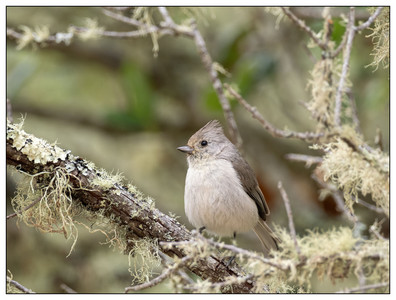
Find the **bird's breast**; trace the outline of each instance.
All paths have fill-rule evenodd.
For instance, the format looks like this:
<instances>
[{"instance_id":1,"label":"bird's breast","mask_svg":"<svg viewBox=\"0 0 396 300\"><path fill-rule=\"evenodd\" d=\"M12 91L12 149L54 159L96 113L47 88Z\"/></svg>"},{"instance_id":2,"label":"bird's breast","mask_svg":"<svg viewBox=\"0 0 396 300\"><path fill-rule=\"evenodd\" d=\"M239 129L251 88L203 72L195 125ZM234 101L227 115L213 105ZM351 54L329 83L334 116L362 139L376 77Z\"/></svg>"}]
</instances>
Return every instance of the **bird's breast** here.
<instances>
[{"instance_id":1,"label":"bird's breast","mask_svg":"<svg viewBox=\"0 0 396 300\"><path fill-rule=\"evenodd\" d=\"M229 161L222 159L203 161L194 164L190 164L186 177L185 194L185 212L189 220L195 227L199 228L205 226L208 230L220 235L230 236L235 232L242 232L247 231L254 227L258 220L258 211L255 203L246 193L235 170Z\"/></svg>"}]
</instances>

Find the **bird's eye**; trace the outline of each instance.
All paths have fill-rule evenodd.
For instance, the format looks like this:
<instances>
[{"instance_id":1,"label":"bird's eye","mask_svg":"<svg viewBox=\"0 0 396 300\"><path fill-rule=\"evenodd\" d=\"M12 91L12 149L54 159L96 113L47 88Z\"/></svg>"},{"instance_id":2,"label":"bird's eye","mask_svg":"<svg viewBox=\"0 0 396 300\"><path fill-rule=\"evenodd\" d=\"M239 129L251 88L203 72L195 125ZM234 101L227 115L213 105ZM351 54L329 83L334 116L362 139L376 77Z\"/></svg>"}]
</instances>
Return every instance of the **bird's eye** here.
<instances>
[{"instance_id":1,"label":"bird's eye","mask_svg":"<svg viewBox=\"0 0 396 300\"><path fill-rule=\"evenodd\" d=\"M200 146L204 146L202 147L207 146L208 142L206 140L202 140L200 144L202 145Z\"/></svg>"}]
</instances>

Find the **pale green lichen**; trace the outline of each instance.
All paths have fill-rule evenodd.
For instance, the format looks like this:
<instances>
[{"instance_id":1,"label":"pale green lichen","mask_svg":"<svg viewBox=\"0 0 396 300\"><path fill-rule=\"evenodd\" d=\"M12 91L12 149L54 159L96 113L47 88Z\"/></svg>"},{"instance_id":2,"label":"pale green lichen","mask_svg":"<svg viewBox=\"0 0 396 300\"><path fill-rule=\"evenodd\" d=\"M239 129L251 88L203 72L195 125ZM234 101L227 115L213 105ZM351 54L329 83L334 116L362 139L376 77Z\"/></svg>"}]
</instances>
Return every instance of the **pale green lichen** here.
<instances>
[{"instance_id":1,"label":"pale green lichen","mask_svg":"<svg viewBox=\"0 0 396 300\"><path fill-rule=\"evenodd\" d=\"M22 30L21 36L17 41L17 50L21 50L22 49L28 45L34 42L39 44L44 42L49 38L50 34L49 28L46 26L36 26L34 30L27 26L22 25L21 27L20 25L21 32Z\"/></svg>"},{"instance_id":2,"label":"pale green lichen","mask_svg":"<svg viewBox=\"0 0 396 300\"><path fill-rule=\"evenodd\" d=\"M97 20L87 18L85 21L85 30L77 33L76 34L80 39L84 41L88 40L97 39L101 36L104 30L104 28L99 26ZM71 29L69 29L69 33L74 31Z\"/></svg>"},{"instance_id":3,"label":"pale green lichen","mask_svg":"<svg viewBox=\"0 0 396 300\"><path fill-rule=\"evenodd\" d=\"M390 47L390 12L389 7L384 7L374 23L374 27L369 29L373 32L365 37L372 37L373 46L374 46L371 54L373 57L373 62L367 66L374 66L376 71L381 63L384 69L389 67ZM376 11L377 7L372 7L367 10L372 14Z\"/></svg>"},{"instance_id":4,"label":"pale green lichen","mask_svg":"<svg viewBox=\"0 0 396 300\"><path fill-rule=\"evenodd\" d=\"M50 144L44 140L27 133L21 129L23 125L23 120L18 124L13 124L9 123L7 118L7 139L12 140L12 146L22 153L26 155L29 160L35 163L44 165L50 162L56 162L60 160L65 160L70 151L65 150L53 144Z\"/></svg>"},{"instance_id":5,"label":"pale green lichen","mask_svg":"<svg viewBox=\"0 0 396 300\"><path fill-rule=\"evenodd\" d=\"M283 290L285 282L289 288L295 286L301 287L305 287L308 292L311 287L311 279L314 276L320 280L329 279L333 282L363 273L366 278L367 282L385 282L389 280L389 241L385 240L361 240L354 237L353 230L345 227L341 227L327 231L308 231L303 237L297 237L297 241L301 252L297 253L293 240L285 229L277 227L276 232L282 241L280 245L280 250L272 252L273 257L271 261L278 264L286 265L290 268L285 271L268 265L258 261L254 270L255 274L261 274L257 280L258 284L266 285L268 278L276 278L281 286L277 287L276 282L272 282L271 290ZM304 257L303 263L298 257ZM248 260L248 265L252 262ZM294 291L298 292L299 288Z\"/></svg>"},{"instance_id":6,"label":"pale green lichen","mask_svg":"<svg viewBox=\"0 0 396 300\"><path fill-rule=\"evenodd\" d=\"M387 215L389 215L389 191L390 187L389 168L389 156L378 149L373 149L369 151L361 146L357 142L360 151L356 151L342 139L338 138L335 142L328 143L320 147L327 153L319 169L323 171L325 181L329 179L333 182L343 191L346 203L349 209L353 210L353 205L357 200L360 192L363 196L370 195L378 207L382 208Z\"/></svg>"},{"instance_id":7,"label":"pale green lichen","mask_svg":"<svg viewBox=\"0 0 396 300\"><path fill-rule=\"evenodd\" d=\"M149 281L153 274L155 269L161 265L161 259L158 253L158 244L157 240L152 239L148 238L143 238L138 240L134 241L134 245L133 249L129 253L128 257L129 267L129 271L132 277L132 284L137 284Z\"/></svg>"},{"instance_id":8,"label":"pale green lichen","mask_svg":"<svg viewBox=\"0 0 396 300\"><path fill-rule=\"evenodd\" d=\"M17 192L11 203L20 220L29 226L34 227L43 232L54 233L60 233L64 235L66 239L71 239L73 242L69 254L71 253L77 241L78 235L78 231L73 218L81 213L81 207L75 204L72 200L71 195L74 189L70 184L67 176L67 172L61 167L57 167L51 172L43 172L32 175L27 175L26 179L18 184ZM37 183L39 178L40 183Z\"/></svg>"},{"instance_id":9,"label":"pale green lichen","mask_svg":"<svg viewBox=\"0 0 396 300\"><path fill-rule=\"evenodd\" d=\"M121 184L124 179L122 173L111 174L107 173L104 169L100 169L102 170L99 170L97 175L91 182L92 184L101 188L105 190L107 190L114 187L114 185L119 184Z\"/></svg>"}]
</instances>

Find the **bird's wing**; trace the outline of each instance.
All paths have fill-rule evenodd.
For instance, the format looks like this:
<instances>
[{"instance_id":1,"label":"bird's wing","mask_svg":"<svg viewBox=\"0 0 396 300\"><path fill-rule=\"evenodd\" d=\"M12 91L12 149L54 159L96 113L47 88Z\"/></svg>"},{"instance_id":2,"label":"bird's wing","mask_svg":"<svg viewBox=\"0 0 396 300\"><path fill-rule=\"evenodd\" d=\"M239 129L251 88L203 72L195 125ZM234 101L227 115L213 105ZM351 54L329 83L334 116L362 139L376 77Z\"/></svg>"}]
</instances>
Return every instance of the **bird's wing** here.
<instances>
[{"instance_id":1,"label":"bird's wing","mask_svg":"<svg viewBox=\"0 0 396 300\"><path fill-rule=\"evenodd\" d=\"M266 215L269 215L270 211L266 202L263 194L258 185L258 183L253 171L250 166L246 161L241 155L236 155L232 161L232 164L238 175L241 181L243 187L247 194L254 200L256 204L258 209L259 215L263 220L266 220Z\"/></svg>"}]
</instances>

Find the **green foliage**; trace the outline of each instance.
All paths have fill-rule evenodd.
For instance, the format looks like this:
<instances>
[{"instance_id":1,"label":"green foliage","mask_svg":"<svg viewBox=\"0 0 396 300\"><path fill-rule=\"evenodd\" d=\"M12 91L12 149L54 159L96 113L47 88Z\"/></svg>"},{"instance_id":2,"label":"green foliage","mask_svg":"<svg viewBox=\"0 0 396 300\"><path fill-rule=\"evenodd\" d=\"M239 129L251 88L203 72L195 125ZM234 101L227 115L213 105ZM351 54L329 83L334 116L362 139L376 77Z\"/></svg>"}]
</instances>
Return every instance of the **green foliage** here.
<instances>
[{"instance_id":1,"label":"green foliage","mask_svg":"<svg viewBox=\"0 0 396 300\"><path fill-rule=\"evenodd\" d=\"M332 30L332 40L336 42L337 46L341 42L346 31L344 20L341 18L333 18L332 21L333 21Z\"/></svg>"}]
</instances>

